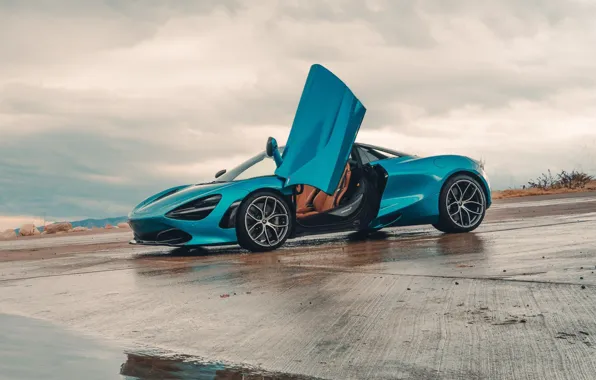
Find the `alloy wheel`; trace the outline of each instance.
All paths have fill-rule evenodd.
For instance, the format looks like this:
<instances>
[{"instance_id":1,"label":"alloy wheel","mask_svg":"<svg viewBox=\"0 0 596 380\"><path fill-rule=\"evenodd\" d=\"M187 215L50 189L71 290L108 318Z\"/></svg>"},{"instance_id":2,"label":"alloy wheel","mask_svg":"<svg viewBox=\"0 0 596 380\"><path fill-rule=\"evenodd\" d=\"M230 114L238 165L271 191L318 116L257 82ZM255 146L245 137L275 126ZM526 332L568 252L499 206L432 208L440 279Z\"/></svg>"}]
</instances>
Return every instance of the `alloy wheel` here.
<instances>
[{"instance_id":1,"label":"alloy wheel","mask_svg":"<svg viewBox=\"0 0 596 380\"><path fill-rule=\"evenodd\" d=\"M246 211L244 223L249 236L254 243L264 247L270 247L274 246L284 239L288 232L289 220L289 214L287 209L284 204L274 197L270 196L261 196L253 200L249 205Z\"/></svg>"},{"instance_id":2,"label":"alloy wheel","mask_svg":"<svg viewBox=\"0 0 596 380\"><path fill-rule=\"evenodd\" d=\"M475 226L482 218L485 206L485 199L483 191L476 183L467 179L462 179L452 184L447 193L447 198L446 203L449 216L453 223L462 228L469 228Z\"/></svg>"}]
</instances>

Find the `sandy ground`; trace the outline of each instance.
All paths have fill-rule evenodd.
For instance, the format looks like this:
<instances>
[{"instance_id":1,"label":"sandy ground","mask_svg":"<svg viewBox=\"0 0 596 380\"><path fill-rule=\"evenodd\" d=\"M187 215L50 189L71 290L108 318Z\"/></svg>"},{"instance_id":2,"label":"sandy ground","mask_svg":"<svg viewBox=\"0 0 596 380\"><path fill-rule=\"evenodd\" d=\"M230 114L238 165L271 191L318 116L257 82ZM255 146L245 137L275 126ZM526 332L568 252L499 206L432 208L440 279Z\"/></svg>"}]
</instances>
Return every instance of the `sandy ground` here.
<instances>
[{"instance_id":1,"label":"sandy ground","mask_svg":"<svg viewBox=\"0 0 596 380\"><path fill-rule=\"evenodd\" d=\"M248 254L237 248L215 248L184 255L164 248L127 246L130 232L0 242L0 313L28 316L54 322L68 329L110 340L130 349L150 347L207 359L258 367L277 372L336 379L593 379L596 372L596 203L596 194L585 193L497 201L476 233L445 236L428 227L414 227L381 231L367 240L359 240L351 235L334 235L294 241L278 251L265 254ZM145 358L156 365L164 360Z\"/></svg>"},{"instance_id":2,"label":"sandy ground","mask_svg":"<svg viewBox=\"0 0 596 380\"><path fill-rule=\"evenodd\" d=\"M498 190L492 192L492 197L496 200L500 199L515 198L542 195L567 194L581 193L586 192L592 192L596 191L596 181L592 181L583 188L575 189L568 189L564 188L556 189L550 189L546 190L535 188Z\"/></svg>"}]
</instances>

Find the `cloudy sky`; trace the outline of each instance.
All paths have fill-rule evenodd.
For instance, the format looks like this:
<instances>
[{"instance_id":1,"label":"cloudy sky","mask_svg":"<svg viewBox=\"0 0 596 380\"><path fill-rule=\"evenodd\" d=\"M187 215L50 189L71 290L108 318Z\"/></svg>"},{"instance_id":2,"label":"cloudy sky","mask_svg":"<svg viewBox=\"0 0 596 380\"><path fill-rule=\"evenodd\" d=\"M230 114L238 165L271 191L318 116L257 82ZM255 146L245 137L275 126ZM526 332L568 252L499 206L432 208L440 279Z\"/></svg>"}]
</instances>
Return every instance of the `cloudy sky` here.
<instances>
[{"instance_id":1,"label":"cloudy sky","mask_svg":"<svg viewBox=\"0 0 596 380\"><path fill-rule=\"evenodd\" d=\"M48 219L71 219L125 215L141 199L168 186L211 179L217 170L230 167L263 149L268 135L285 142L310 64L320 62L342 78L369 109L357 140L424 155L455 153L484 159L495 189L521 185L546 170L579 169L596 173L596 6L589 0L410 1L372 0L323 1L319 0L249 1L234 0L142 1L88 0L36 1L0 0L0 228L14 227L45 214Z\"/></svg>"}]
</instances>

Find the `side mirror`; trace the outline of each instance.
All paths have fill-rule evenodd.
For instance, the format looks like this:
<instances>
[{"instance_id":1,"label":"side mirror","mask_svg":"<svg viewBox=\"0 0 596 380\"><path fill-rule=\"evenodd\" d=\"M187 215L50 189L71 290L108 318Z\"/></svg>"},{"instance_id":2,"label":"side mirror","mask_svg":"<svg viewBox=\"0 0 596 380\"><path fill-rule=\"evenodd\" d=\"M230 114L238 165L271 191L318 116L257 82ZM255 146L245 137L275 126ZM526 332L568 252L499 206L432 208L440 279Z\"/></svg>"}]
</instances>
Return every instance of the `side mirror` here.
<instances>
[{"instance_id":1,"label":"side mirror","mask_svg":"<svg viewBox=\"0 0 596 380\"><path fill-rule=\"evenodd\" d=\"M274 153L274 150L277 149L277 143L274 137L269 137L266 144L266 152L267 156L272 157Z\"/></svg>"},{"instance_id":2,"label":"side mirror","mask_svg":"<svg viewBox=\"0 0 596 380\"><path fill-rule=\"evenodd\" d=\"M215 178L217 178L221 176L226 173L226 169L223 169L219 171L215 174Z\"/></svg>"},{"instance_id":3,"label":"side mirror","mask_svg":"<svg viewBox=\"0 0 596 380\"><path fill-rule=\"evenodd\" d=\"M279 151L277 142L274 137L269 137L267 141L266 148L266 155L273 158L278 168L281 165L282 161L281 155Z\"/></svg>"}]
</instances>

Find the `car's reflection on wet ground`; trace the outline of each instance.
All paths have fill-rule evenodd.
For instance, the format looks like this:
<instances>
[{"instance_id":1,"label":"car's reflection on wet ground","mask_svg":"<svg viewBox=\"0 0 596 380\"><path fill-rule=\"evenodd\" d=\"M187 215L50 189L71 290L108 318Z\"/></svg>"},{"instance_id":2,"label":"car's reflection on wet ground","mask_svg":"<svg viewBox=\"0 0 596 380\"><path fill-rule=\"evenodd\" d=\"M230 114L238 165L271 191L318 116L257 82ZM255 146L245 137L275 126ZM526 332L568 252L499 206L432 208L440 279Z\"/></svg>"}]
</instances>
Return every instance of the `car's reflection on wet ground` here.
<instances>
[{"instance_id":1,"label":"car's reflection on wet ground","mask_svg":"<svg viewBox=\"0 0 596 380\"><path fill-rule=\"evenodd\" d=\"M128 353L126 362L121 365L120 374L136 379L162 379L185 380L195 379L214 380L313 380L317 378L296 375L263 371L255 368L242 367L215 362L203 362L190 357L176 355L171 357L154 355L149 353Z\"/></svg>"},{"instance_id":2,"label":"car's reflection on wet ground","mask_svg":"<svg viewBox=\"0 0 596 380\"><path fill-rule=\"evenodd\" d=\"M282 271L288 272L303 267L356 269L360 267L368 269L388 263L437 256L462 255L474 255L476 260L485 254L485 241L490 241L491 237L480 234L443 235L437 236L426 233L394 234L381 231L364 238L358 235L348 235L338 243L337 239L318 239L316 244L310 244L297 252L298 244L288 249L265 253L240 255L227 252L223 254L215 250L172 250L171 254L159 252L135 255L131 259L136 274L141 277L148 277L169 275L173 276L189 274L200 276L202 282L214 281L220 278L220 274L225 273L225 280L245 278L262 278L268 269L273 269L275 273Z\"/></svg>"}]
</instances>

